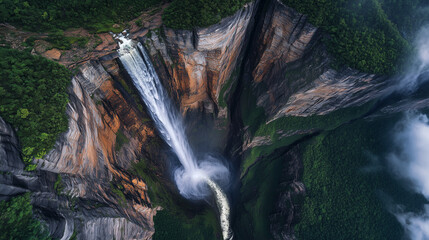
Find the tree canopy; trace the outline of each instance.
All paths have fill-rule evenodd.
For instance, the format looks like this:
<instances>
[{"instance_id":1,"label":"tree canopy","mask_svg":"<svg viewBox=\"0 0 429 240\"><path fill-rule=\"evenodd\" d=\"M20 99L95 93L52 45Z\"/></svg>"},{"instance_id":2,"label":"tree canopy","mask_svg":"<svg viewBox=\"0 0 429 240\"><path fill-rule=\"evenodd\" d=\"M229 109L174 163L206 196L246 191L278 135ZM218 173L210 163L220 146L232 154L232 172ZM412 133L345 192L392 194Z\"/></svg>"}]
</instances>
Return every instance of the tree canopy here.
<instances>
[{"instance_id":1,"label":"tree canopy","mask_svg":"<svg viewBox=\"0 0 429 240\"><path fill-rule=\"evenodd\" d=\"M10 240L14 239L18 240L46 240L50 239L49 234L46 229L44 229L39 221L33 217L33 209L30 203L30 199L29 194L26 194L12 198L8 201L0 201L0 240Z\"/></svg>"},{"instance_id":2,"label":"tree canopy","mask_svg":"<svg viewBox=\"0 0 429 240\"><path fill-rule=\"evenodd\" d=\"M0 115L16 129L21 145L24 162L29 165L33 157L40 158L44 156L53 146L59 134L66 131L68 126L68 121L65 112L68 99L68 95L66 91L71 79L71 72L64 67L54 62L39 56L34 56L29 53L12 49L0 48L0 79Z\"/></svg>"},{"instance_id":3,"label":"tree canopy","mask_svg":"<svg viewBox=\"0 0 429 240\"><path fill-rule=\"evenodd\" d=\"M365 72L381 74L391 74L397 72L403 60L403 58L411 49L408 43L401 34L399 29L410 28L410 25L417 25L417 18L412 19L415 15L417 6L425 4L423 0L348 0L322 0L318 1L310 0L282 0L285 4L303 13L308 15L310 22L319 27L329 34L329 38L325 39L329 50L335 57L337 61L337 65L346 65Z\"/></svg>"},{"instance_id":4,"label":"tree canopy","mask_svg":"<svg viewBox=\"0 0 429 240\"><path fill-rule=\"evenodd\" d=\"M418 11L423 5L428 4L428 0L317 0L281 0L288 6L308 15L310 22L320 27L330 35L325 39L330 52L335 56L337 68L344 65L366 72L381 74L391 74L397 72L404 55L411 49L406 39L415 28L424 14ZM140 15L142 11L164 2L172 2L164 11L162 18L166 26L175 29L192 29L196 27L205 27L217 23L222 19L233 14L252 0L123 0L119 1L107 0L89 0L85 1L69 0L57 0L53 1L43 0L1 0L0 5L0 21L14 24L31 31L48 31L55 32L73 27L83 27L95 32L118 31L123 29L113 29L114 23L123 23ZM80 39L83 45L85 39Z\"/></svg>"},{"instance_id":5,"label":"tree canopy","mask_svg":"<svg viewBox=\"0 0 429 240\"><path fill-rule=\"evenodd\" d=\"M108 29L115 23L126 20L130 20L138 16L144 10L161 2L161 0L122 0L118 1L112 0L88 0L84 1L78 0L2 0L0 3L0 22L6 22L18 25L27 30L34 31L51 31L59 29L65 29L75 27L84 27L90 30L99 30Z\"/></svg>"}]
</instances>

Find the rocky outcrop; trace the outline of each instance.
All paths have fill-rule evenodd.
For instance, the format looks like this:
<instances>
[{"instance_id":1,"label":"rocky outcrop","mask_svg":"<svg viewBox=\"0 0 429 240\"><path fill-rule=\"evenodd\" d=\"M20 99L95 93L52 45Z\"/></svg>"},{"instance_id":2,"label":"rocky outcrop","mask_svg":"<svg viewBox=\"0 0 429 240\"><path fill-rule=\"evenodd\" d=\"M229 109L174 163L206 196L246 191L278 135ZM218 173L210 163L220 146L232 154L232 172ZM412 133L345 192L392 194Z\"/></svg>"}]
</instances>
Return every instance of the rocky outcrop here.
<instances>
[{"instance_id":1,"label":"rocky outcrop","mask_svg":"<svg viewBox=\"0 0 429 240\"><path fill-rule=\"evenodd\" d=\"M331 67L332 59L327 52L325 47L321 40L322 33L307 21L307 17L286 6L279 0L273 0L266 4L267 10L262 17L255 31L259 33L254 40L247 67L247 76L243 79L251 79L248 83L252 85L253 93L257 99L257 105L264 108L268 122L284 116L297 116L322 115L344 107L363 104L380 96L386 85L385 77L368 74L347 68L336 70Z\"/></svg>"},{"instance_id":2,"label":"rocky outcrop","mask_svg":"<svg viewBox=\"0 0 429 240\"><path fill-rule=\"evenodd\" d=\"M0 119L0 157L1 165L0 186L1 198L6 199L22 192L31 192L32 203L38 216L47 223L53 237L67 239L76 231L78 239L107 239L113 236L117 239L149 239L154 232L153 217L157 208L153 208L147 193L148 188L142 180L126 171L145 151L147 156L155 158L160 156L157 150L145 150L145 145L153 139L157 140L151 121L142 121L147 116L137 108L135 103L126 101L126 96L114 85L117 84L97 61L90 61L81 66L79 73L74 76L69 87L69 101L66 112L69 117L69 129L57 141L54 148L42 159L34 160L38 167L35 172L25 172L20 156L17 140L10 126ZM127 142L117 143L117 136L119 131L128 138Z\"/></svg>"},{"instance_id":3,"label":"rocky outcrop","mask_svg":"<svg viewBox=\"0 0 429 240\"><path fill-rule=\"evenodd\" d=\"M250 139L249 135L244 142L242 147L242 151L246 151L247 150L255 147L262 146L271 145L273 142L270 136L256 136Z\"/></svg>"},{"instance_id":4,"label":"rocky outcrop","mask_svg":"<svg viewBox=\"0 0 429 240\"><path fill-rule=\"evenodd\" d=\"M51 49L43 53L43 56L49 59L59 61L61 57L61 53L58 49L54 48L52 49Z\"/></svg>"},{"instance_id":5,"label":"rocky outcrop","mask_svg":"<svg viewBox=\"0 0 429 240\"><path fill-rule=\"evenodd\" d=\"M32 203L36 214L47 224L52 237L68 239L72 234L74 230L74 223L73 219L84 221L92 217L102 216L101 212L97 213L93 212L90 205L82 206L79 200L72 203L68 197L59 195L55 192L54 185L57 174L48 171L40 170L29 172L24 171L24 164L20 157L18 142L10 126L0 118L0 134L1 138L0 149L0 159L1 163L0 168L0 199L4 200L19 194L26 192L31 192ZM98 203L102 205L99 210L103 210L103 215L119 215L111 208L106 208L104 204ZM69 209L72 204L74 207L82 207L82 209L75 213Z\"/></svg>"},{"instance_id":6,"label":"rocky outcrop","mask_svg":"<svg viewBox=\"0 0 429 240\"><path fill-rule=\"evenodd\" d=\"M275 110L275 114L272 118L272 120L289 115L297 116L324 115L334 111L338 109L353 106L359 106L372 100L384 95L387 91L385 77L380 77L370 74L362 73L358 71L348 68L339 72L333 69L329 69L313 81L312 85L304 87L297 92L291 95L285 104L281 107Z\"/></svg>"},{"instance_id":7,"label":"rocky outcrop","mask_svg":"<svg viewBox=\"0 0 429 240\"><path fill-rule=\"evenodd\" d=\"M220 113L221 117L226 117L226 111L221 109L227 106L219 106L219 97L223 98L226 96L220 96L222 90L227 84L228 80L236 67L238 61L242 55L242 51L248 40L247 36L253 26L253 21L258 5L258 0L248 4L232 16L225 18L219 23L206 28L199 28L192 31L184 30L175 30L164 28L157 32L155 31L149 36L141 39L147 48L155 63L161 60L166 69L169 79L163 79L169 89L171 95L179 101L181 111L184 112L197 109L204 112L217 114Z\"/></svg>"}]
</instances>

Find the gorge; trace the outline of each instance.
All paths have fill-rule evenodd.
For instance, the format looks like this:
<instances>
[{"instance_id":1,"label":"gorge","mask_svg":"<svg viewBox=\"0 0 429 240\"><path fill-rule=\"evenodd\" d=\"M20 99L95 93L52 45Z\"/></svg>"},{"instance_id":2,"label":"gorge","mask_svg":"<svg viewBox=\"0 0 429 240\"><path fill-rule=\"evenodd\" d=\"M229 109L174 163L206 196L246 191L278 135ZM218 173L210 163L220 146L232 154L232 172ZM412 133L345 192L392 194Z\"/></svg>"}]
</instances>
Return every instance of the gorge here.
<instances>
[{"instance_id":1,"label":"gorge","mask_svg":"<svg viewBox=\"0 0 429 240\"><path fill-rule=\"evenodd\" d=\"M227 197L220 187L216 182L222 181L228 183L229 175L229 170L214 158L210 161L206 160L202 161L197 161L195 156L189 145L185 135L182 120L177 114L163 88L153 67L147 54L140 43L136 44L124 36L120 36L119 52L121 61L133 80L134 83L146 105L159 131L164 139L177 155L182 166L174 170L174 178L181 195L187 198L194 199L203 199L209 195L207 186L210 188L216 200L220 213L220 217L223 239L232 239L231 231L229 225L229 220L230 209Z\"/></svg>"},{"instance_id":2,"label":"gorge","mask_svg":"<svg viewBox=\"0 0 429 240\"><path fill-rule=\"evenodd\" d=\"M100 21L100 25L85 25L68 13L68 3L62 3L67 15L54 15L54 3L50 3L47 19L29 21L16 15L43 10L43 4L32 1L25 3L1 2L21 10L0 19L2 81L0 87L0 204L13 203L14 199L27 202L48 239L385 239L424 239L428 237L425 219L427 215L427 194L423 191L426 178L412 175L417 166L427 166L423 148L417 142L425 142L428 108L428 41L425 23L424 1L390 1L386 0L346 1L327 1L323 4L308 0L284 0L226 1L169 1L148 1L138 11L133 1L119 1L118 17L129 4L130 17L113 23L98 11L107 7L114 10L115 4L105 1L97 11L83 4L100 4L94 0L75 4L76 14L80 5L87 22ZM30 145L22 131L31 128L24 124L42 116L45 121L62 122L51 113L45 115L42 110L50 104L63 106L59 91L64 93L65 128L53 138L52 149ZM68 86L61 90L42 84L64 72L42 64L41 57L64 66L70 71ZM30 89L55 101L35 99L34 103L17 105L16 95L22 100L31 99ZM52 126L40 123L43 132L50 136ZM199 17L206 25L188 26ZM28 76L35 76L35 86L25 83ZM36 21L40 21L40 33L31 29ZM53 33L43 27L49 25L62 30ZM33 139L44 143L46 135L40 134ZM41 67L31 65L29 58L41 63ZM86 7L101 16L91 16ZM0 205L0 209L12 209L9 205ZM20 215L4 211L4 216ZM410 45L406 53L400 46ZM407 60L392 58L399 55Z\"/></svg>"}]
</instances>

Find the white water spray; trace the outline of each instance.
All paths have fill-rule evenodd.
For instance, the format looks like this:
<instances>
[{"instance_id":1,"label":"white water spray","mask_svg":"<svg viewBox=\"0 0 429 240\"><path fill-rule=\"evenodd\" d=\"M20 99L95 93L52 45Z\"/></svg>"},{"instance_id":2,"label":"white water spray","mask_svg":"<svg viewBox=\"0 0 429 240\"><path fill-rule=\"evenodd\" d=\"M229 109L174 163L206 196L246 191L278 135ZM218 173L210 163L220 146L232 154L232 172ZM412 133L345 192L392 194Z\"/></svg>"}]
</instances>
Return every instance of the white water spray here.
<instances>
[{"instance_id":1,"label":"white water spray","mask_svg":"<svg viewBox=\"0 0 429 240\"><path fill-rule=\"evenodd\" d=\"M229 180L229 170L218 160L209 156L202 161L198 162L187 140L184 129L181 117L174 108L165 92L146 52L140 43L135 43L131 40L121 36L119 38L119 48L120 59L122 63L132 79L135 86L138 90L163 138L172 149L177 156L182 166L174 171L174 175L175 181L180 192L183 196L189 199L203 199L213 193L220 213L220 222L224 239L232 239L232 234L229 221L230 209L227 197L217 183L227 183Z\"/></svg>"}]
</instances>

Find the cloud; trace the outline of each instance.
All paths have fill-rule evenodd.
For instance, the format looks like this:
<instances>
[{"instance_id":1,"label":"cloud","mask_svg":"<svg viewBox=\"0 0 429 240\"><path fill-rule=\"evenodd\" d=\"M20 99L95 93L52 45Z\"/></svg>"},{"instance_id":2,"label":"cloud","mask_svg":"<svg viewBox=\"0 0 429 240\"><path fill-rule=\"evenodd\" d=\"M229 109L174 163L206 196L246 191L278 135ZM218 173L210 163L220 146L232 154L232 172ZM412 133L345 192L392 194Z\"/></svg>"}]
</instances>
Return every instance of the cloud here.
<instances>
[{"instance_id":1,"label":"cloud","mask_svg":"<svg viewBox=\"0 0 429 240\"><path fill-rule=\"evenodd\" d=\"M416 54L410 62L411 63L406 73L398 78L398 83L396 86L397 91L404 93L411 93L417 90L418 86L429 79L427 75L429 72L429 26L424 26L419 32L413 44L416 50Z\"/></svg>"},{"instance_id":2,"label":"cloud","mask_svg":"<svg viewBox=\"0 0 429 240\"><path fill-rule=\"evenodd\" d=\"M418 240L422 240L429 239L429 205L424 205L424 211L420 212L421 213L405 212L402 208L398 207L395 215L398 220L404 228L406 234L409 239Z\"/></svg>"},{"instance_id":3,"label":"cloud","mask_svg":"<svg viewBox=\"0 0 429 240\"><path fill-rule=\"evenodd\" d=\"M396 124L393 141L394 151L387 156L390 170L400 179L407 182L407 186L416 193L422 194L425 198L429 200L429 120L427 116L423 114L415 112L407 112L403 120ZM429 204L426 204L423 210L417 213L405 211L404 207L397 205L391 210L401 224L404 228L407 236L411 239L420 240L429 239Z\"/></svg>"}]
</instances>

